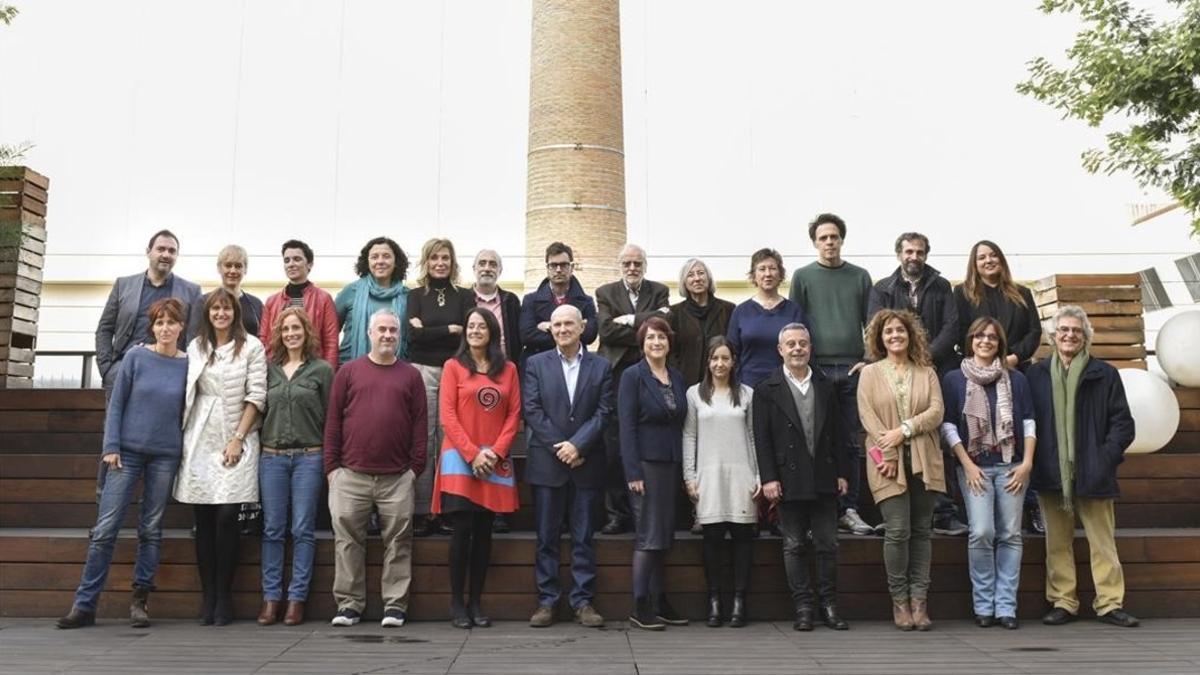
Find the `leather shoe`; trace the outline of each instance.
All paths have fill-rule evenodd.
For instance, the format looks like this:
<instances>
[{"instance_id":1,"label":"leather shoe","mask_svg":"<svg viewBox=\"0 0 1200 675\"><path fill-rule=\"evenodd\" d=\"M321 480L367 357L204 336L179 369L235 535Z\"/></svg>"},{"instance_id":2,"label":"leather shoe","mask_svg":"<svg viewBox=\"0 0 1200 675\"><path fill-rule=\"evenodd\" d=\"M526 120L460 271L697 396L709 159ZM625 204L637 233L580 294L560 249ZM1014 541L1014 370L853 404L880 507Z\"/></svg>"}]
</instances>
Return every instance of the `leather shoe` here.
<instances>
[{"instance_id":1,"label":"leather shoe","mask_svg":"<svg viewBox=\"0 0 1200 675\"><path fill-rule=\"evenodd\" d=\"M279 616L282 602L278 601L265 600L262 604L259 614L257 618L257 623L262 626L269 626L276 623Z\"/></svg>"},{"instance_id":2,"label":"leather shoe","mask_svg":"<svg viewBox=\"0 0 1200 675\"><path fill-rule=\"evenodd\" d=\"M468 629L472 627L472 622L465 609L461 607L452 611L451 623L453 627L461 629Z\"/></svg>"},{"instance_id":3,"label":"leather shoe","mask_svg":"<svg viewBox=\"0 0 1200 675\"><path fill-rule=\"evenodd\" d=\"M1048 625L1062 625L1074 621L1077 617L1073 614L1062 608L1058 607L1053 607L1042 619L1043 624Z\"/></svg>"},{"instance_id":4,"label":"leather shoe","mask_svg":"<svg viewBox=\"0 0 1200 675\"><path fill-rule=\"evenodd\" d=\"M1015 630L1019 628L1019 620L1014 616L1001 616L998 620L1000 626L1008 630Z\"/></svg>"},{"instance_id":5,"label":"leather shoe","mask_svg":"<svg viewBox=\"0 0 1200 675\"><path fill-rule=\"evenodd\" d=\"M492 623L490 618L484 614L478 604L470 604L467 609L467 613L473 626L483 628L491 627Z\"/></svg>"},{"instance_id":6,"label":"leather shoe","mask_svg":"<svg viewBox=\"0 0 1200 675\"><path fill-rule=\"evenodd\" d=\"M601 534L609 535L613 535L625 533L628 529L624 521L619 518L610 518L600 530Z\"/></svg>"},{"instance_id":7,"label":"leather shoe","mask_svg":"<svg viewBox=\"0 0 1200 675\"><path fill-rule=\"evenodd\" d=\"M848 630L849 626L847 622L839 616L836 606L830 605L822 608L822 619L825 626L833 630Z\"/></svg>"},{"instance_id":8,"label":"leather shoe","mask_svg":"<svg viewBox=\"0 0 1200 675\"><path fill-rule=\"evenodd\" d=\"M413 536L419 538L427 537L433 534L434 530L432 520L427 516L414 516L412 527L413 529Z\"/></svg>"},{"instance_id":9,"label":"leather shoe","mask_svg":"<svg viewBox=\"0 0 1200 675\"><path fill-rule=\"evenodd\" d=\"M814 630L814 613L812 607L801 607L796 609L793 624L793 630L806 632Z\"/></svg>"},{"instance_id":10,"label":"leather shoe","mask_svg":"<svg viewBox=\"0 0 1200 675\"><path fill-rule=\"evenodd\" d=\"M995 617L988 615L975 615L975 621L976 625L981 628L987 628L995 625L996 621Z\"/></svg>"},{"instance_id":11,"label":"leather shoe","mask_svg":"<svg viewBox=\"0 0 1200 675\"><path fill-rule=\"evenodd\" d=\"M706 624L709 627L720 627L722 623L720 609L720 598L719 593L714 593L710 592L708 598L709 609Z\"/></svg>"},{"instance_id":12,"label":"leather shoe","mask_svg":"<svg viewBox=\"0 0 1200 675\"><path fill-rule=\"evenodd\" d=\"M78 607L73 607L68 614L58 619L56 624L59 629L72 629L95 624L95 613L79 609Z\"/></svg>"},{"instance_id":13,"label":"leather shoe","mask_svg":"<svg viewBox=\"0 0 1200 675\"><path fill-rule=\"evenodd\" d=\"M746 626L747 620L747 614L744 591L735 591L733 598L729 624L730 628L740 628Z\"/></svg>"},{"instance_id":14,"label":"leather shoe","mask_svg":"<svg viewBox=\"0 0 1200 675\"><path fill-rule=\"evenodd\" d=\"M502 534L510 532L512 528L510 519L507 514L497 514L493 522L493 532Z\"/></svg>"},{"instance_id":15,"label":"leather shoe","mask_svg":"<svg viewBox=\"0 0 1200 675\"><path fill-rule=\"evenodd\" d=\"M1137 618L1122 609L1119 608L1098 616L1099 620L1106 623L1120 627L1130 628L1139 626L1140 622Z\"/></svg>"},{"instance_id":16,"label":"leather shoe","mask_svg":"<svg viewBox=\"0 0 1200 675\"><path fill-rule=\"evenodd\" d=\"M551 626L555 622L554 609L552 606L544 605L540 605L531 617L529 623L531 627L539 628Z\"/></svg>"},{"instance_id":17,"label":"leather shoe","mask_svg":"<svg viewBox=\"0 0 1200 675\"><path fill-rule=\"evenodd\" d=\"M304 620L305 603L302 601L288 601L283 620L284 625L291 626L303 624Z\"/></svg>"}]
</instances>

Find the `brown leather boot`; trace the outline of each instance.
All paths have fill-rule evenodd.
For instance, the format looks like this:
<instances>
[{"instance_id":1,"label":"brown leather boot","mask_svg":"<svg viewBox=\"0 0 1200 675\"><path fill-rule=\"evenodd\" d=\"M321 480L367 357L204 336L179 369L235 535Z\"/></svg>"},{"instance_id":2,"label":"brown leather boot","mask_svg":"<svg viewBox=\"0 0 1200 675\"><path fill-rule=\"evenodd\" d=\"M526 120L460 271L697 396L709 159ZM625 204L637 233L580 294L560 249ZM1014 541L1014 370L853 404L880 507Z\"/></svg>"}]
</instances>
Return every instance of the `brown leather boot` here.
<instances>
[{"instance_id":1,"label":"brown leather boot","mask_svg":"<svg viewBox=\"0 0 1200 675\"><path fill-rule=\"evenodd\" d=\"M932 622L928 614L926 598L912 598L911 603L913 624L916 630L921 631L927 631L931 629Z\"/></svg>"},{"instance_id":2,"label":"brown leather boot","mask_svg":"<svg viewBox=\"0 0 1200 675\"><path fill-rule=\"evenodd\" d=\"M281 601L263 601L257 620L257 624L267 626L275 624L278 620L281 607Z\"/></svg>"},{"instance_id":3,"label":"brown leather boot","mask_svg":"<svg viewBox=\"0 0 1200 675\"><path fill-rule=\"evenodd\" d=\"M899 630L906 631L911 631L914 627L914 621L907 602L898 600L893 600L893 612L895 625Z\"/></svg>"},{"instance_id":4,"label":"brown leather boot","mask_svg":"<svg viewBox=\"0 0 1200 675\"><path fill-rule=\"evenodd\" d=\"M301 601L288 601L286 611L283 621L284 625L292 626L302 624L304 620L304 613L305 603Z\"/></svg>"}]
</instances>

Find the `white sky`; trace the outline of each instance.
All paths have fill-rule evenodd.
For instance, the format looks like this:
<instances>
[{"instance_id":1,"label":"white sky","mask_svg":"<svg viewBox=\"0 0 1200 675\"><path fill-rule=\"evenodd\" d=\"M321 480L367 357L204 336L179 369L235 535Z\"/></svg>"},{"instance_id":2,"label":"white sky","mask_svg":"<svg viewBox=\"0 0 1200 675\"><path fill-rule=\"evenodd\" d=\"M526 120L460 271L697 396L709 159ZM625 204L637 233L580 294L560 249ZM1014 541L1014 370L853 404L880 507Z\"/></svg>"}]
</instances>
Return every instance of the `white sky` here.
<instances>
[{"instance_id":1,"label":"white sky","mask_svg":"<svg viewBox=\"0 0 1200 675\"><path fill-rule=\"evenodd\" d=\"M348 281L353 256L368 237L388 233L413 254L430 235L450 236L464 253L489 245L506 255L506 279L519 279L524 227L530 3L522 0L367 1L363 0L218 0L188 4L147 0L15 0L22 12L11 28L1 28L0 141L36 141L27 163L51 177L49 281L100 281L138 269L148 233L169 226L183 238L182 275L212 280L215 250L232 241L251 249L251 280L281 281L277 244L294 235L317 249L316 279ZM969 245L986 236L1005 246L1021 279L1068 271L1134 271L1196 251L1180 215L1130 229L1127 203L1164 201L1160 195L1142 196L1129 178L1091 176L1080 169L1079 154L1100 136L1013 90L1034 55L1059 55L1073 39L1073 22L1036 11L1037 1L832 2L700 0L625 0L622 5L629 237L649 248L652 277L674 278L681 259L702 254L727 279L740 274L752 250L768 244L783 250L790 268L813 260L803 225L818 211L836 211L850 222L846 256L879 276L893 269L891 242L899 231L918 228L933 238L933 265L960 279Z\"/></svg>"}]
</instances>

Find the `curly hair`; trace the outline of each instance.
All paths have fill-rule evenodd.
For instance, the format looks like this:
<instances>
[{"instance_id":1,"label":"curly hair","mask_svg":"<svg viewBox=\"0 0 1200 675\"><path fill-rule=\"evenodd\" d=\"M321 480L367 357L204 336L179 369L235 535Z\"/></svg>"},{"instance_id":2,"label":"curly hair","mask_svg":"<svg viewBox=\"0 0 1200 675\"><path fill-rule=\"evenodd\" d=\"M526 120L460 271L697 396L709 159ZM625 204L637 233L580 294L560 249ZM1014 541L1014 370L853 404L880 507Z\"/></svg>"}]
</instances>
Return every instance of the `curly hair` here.
<instances>
[{"instance_id":1,"label":"curly hair","mask_svg":"<svg viewBox=\"0 0 1200 675\"><path fill-rule=\"evenodd\" d=\"M366 277L370 272L370 267L368 257L371 248L377 245L384 244L390 247L395 259L395 267L391 276L391 283L396 284L404 280L406 275L409 264L408 259L401 247L393 240L387 237L381 236L369 240L362 248L355 264L355 271L358 277Z\"/></svg>"},{"instance_id":2,"label":"curly hair","mask_svg":"<svg viewBox=\"0 0 1200 675\"><path fill-rule=\"evenodd\" d=\"M865 330L864 345L868 359L873 362L885 359L888 353L883 341L883 330L886 324L893 320L899 320L905 328L908 334L907 357L914 363L921 366L928 366L932 365L928 344L928 336L918 317L908 310L881 309L872 318Z\"/></svg>"},{"instance_id":3,"label":"curly hair","mask_svg":"<svg viewBox=\"0 0 1200 675\"><path fill-rule=\"evenodd\" d=\"M784 266L783 257L778 251L772 248L762 248L752 253L750 268L748 272L748 278L753 284L755 281L755 270L760 263L768 260L772 260L776 263L781 281L786 278L786 270Z\"/></svg>"},{"instance_id":4,"label":"curly hair","mask_svg":"<svg viewBox=\"0 0 1200 675\"><path fill-rule=\"evenodd\" d=\"M301 350L306 359L310 360L318 357L318 340L307 312L301 307L289 307L280 312L273 324L272 329L269 348L271 359L276 364L281 365L286 362L288 355L288 348L284 345L282 332L284 321L289 317L294 316L299 320L304 331L305 337Z\"/></svg>"}]
</instances>

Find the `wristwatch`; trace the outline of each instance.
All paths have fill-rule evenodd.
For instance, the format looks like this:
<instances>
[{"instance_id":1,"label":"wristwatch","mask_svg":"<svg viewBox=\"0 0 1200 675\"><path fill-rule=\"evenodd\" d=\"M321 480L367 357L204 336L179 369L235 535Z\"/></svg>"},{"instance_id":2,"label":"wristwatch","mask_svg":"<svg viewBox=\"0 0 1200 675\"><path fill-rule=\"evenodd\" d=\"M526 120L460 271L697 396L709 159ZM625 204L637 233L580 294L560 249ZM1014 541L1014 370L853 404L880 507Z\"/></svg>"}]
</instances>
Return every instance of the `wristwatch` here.
<instances>
[{"instance_id":1,"label":"wristwatch","mask_svg":"<svg viewBox=\"0 0 1200 675\"><path fill-rule=\"evenodd\" d=\"M239 431L234 433L234 435L236 439L240 441L244 441L245 437L245 434Z\"/></svg>"}]
</instances>

